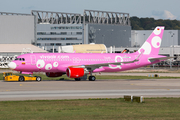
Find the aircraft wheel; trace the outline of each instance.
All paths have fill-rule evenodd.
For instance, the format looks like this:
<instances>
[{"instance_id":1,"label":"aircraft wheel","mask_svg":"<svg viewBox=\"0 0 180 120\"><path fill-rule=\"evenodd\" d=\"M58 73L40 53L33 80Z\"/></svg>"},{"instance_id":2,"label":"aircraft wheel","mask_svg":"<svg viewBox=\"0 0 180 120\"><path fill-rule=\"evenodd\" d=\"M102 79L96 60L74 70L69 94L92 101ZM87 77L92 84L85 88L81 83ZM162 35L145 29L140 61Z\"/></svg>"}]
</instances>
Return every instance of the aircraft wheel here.
<instances>
[{"instance_id":1,"label":"aircraft wheel","mask_svg":"<svg viewBox=\"0 0 180 120\"><path fill-rule=\"evenodd\" d=\"M82 79L78 78L75 78L75 81L80 81Z\"/></svg>"},{"instance_id":2,"label":"aircraft wheel","mask_svg":"<svg viewBox=\"0 0 180 120\"><path fill-rule=\"evenodd\" d=\"M36 79L36 81L40 82L42 79L41 77L37 76Z\"/></svg>"},{"instance_id":3,"label":"aircraft wheel","mask_svg":"<svg viewBox=\"0 0 180 120\"><path fill-rule=\"evenodd\" d=\"M89 81L95 81L96 79L96 77L94 76L89 76Z\"/></svg>"},{"instance_id":4,"label":"aircraft wheel","mask_svg":"<svg viewBox=\"0 0 180 120\"><path fill-rule=\"evenodd\" d=\"M20 82L24 81L24 76L19 76L19 80Z\"/></svg>"}]
</instances>

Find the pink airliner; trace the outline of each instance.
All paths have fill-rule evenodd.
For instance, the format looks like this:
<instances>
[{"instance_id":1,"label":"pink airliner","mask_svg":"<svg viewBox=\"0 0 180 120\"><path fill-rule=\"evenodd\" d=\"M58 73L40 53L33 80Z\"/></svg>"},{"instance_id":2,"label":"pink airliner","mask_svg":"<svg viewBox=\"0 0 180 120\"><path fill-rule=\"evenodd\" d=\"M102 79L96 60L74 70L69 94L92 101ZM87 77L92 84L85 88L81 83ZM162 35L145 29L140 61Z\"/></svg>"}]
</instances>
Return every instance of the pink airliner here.
<instances>
[{"instance_id":1,"label":"pink airliner","mask_svg":"<svg viewBox=\"0 0 180 120\"><path fill-rule=\"evenodd\" d=\"M80 80L80 77L82 77L85 75L90 74L89 79L91 81L95 81L96 77L91 75L93 74L91 73L100 72L115 72L128 70L137 68L157 63L164 60L171 58L169 57L158 55L161 43L164 30L164 27L158 25L149 37L137 52L133 53L34 53L24 54L19 56L13 61L8 64L9 68L13 69L14 70L19 71L23 74L33 74L33 72L45 72L48 77L57 77L61 76L65 74L70 78L75 78L75 80Z\"/></svg>"}]
</instances>

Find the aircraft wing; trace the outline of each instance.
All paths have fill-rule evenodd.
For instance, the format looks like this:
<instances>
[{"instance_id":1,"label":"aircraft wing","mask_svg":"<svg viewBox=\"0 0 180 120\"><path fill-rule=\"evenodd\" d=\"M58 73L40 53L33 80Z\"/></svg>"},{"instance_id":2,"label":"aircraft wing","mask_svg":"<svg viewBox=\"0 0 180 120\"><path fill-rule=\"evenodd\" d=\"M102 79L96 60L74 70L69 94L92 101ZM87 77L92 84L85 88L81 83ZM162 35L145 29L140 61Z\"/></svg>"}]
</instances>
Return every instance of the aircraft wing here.
<instances>
[{"instance_id":1,"label":"aircraft wing","mask_svg":"<svg viewBox=\"0 0 180 120\"><path fill-rule=\"evenodd\" d=\"M105 67L105 66L109 67L110 63L112 65L118 65L132 63L139 61L139 59L143 52L142 52L136 57L138 58L136 58L132 61L117 62L107 63L93 64L82 65L76 66L70 66L68 67L81 68L87 68L87 69L92 71L96 69L96 68Z\"/></svg>"},{"instance_id":2,"label":"aircraft wing","mask_svg":"<svg viewBox=\"0 0 180 120\"><path fill-rule=\"evenodd\" d=\"M158 58L149 58L149 61L152 62L156 60L166 60L171 58L175 58L173 57L160 57Z\"/></svg>"},{"instance_id":3,"label":"aircraft wing","mask_svg":"<svg viewBox=\"0 0 180 120\"><path fill-rule=\"evenodd\" d=\"M90 64L78 66L72 66L70 67L77 68L86 68L91 70L95 70L96 68L108 66L111 64L114 65L119 65L124 64L133 63L138 61L140 61L136 59L132 61L118 62L106 63L94 64Z\"/></svg>"}]
</instances>

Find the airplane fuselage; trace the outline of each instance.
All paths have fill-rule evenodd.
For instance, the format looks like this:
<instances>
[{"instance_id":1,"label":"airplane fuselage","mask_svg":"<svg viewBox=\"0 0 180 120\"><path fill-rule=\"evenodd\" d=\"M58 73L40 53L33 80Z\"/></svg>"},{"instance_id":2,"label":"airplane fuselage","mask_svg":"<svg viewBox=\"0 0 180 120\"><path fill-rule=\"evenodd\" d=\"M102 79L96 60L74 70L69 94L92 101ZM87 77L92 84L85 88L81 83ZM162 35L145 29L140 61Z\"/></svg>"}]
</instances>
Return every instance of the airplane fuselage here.
<instances>
[{"instance_id":1,"label":"airplane fuselage","mask_svg":"<svg viewBox=\"0 0 180 120\"><path fill-rule=\"evenodd\" d=\"M72 66L70 65L77 66L81 66L89 64L89 65L94 64L106 63L121 62L131 61L135 60L138 56L138 54L136 53L132 53L130 54L126 53L122 54L112 53L100 53L102 54L96 53L98 54L90 53L78 53L80 54L74 53L35 53L31 54L27 54L18 56L17 60L15 60L15 61L17 65L15 69L13 70L28 72L50 72L48 71L55 72L60 72L65 73L67 68L70 67ZM114 72L121 71L138 68L144 66L152 64L148 59L148 56L144 55L139 58L139 61L133 63L129 63L116 65L111 64L108 66L104 66L96 69L92 72ZM161 62L158 60L153 63L153 64L156 63ZM156 56L153 57L160 57L160 55ZM24 61L22 60L24 57ZM20 59L21 57L21 61Z\"/></svg>"}]
</instances>

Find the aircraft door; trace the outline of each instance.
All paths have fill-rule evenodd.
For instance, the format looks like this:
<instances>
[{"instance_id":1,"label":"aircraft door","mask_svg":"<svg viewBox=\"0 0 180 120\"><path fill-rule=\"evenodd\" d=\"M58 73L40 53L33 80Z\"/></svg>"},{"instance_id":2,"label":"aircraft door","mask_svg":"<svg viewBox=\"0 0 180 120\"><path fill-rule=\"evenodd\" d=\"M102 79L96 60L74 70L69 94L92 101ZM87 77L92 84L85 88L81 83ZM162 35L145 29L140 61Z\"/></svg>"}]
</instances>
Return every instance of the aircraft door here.
<instances>
[{"instance_id":1,"label":"aircraft door","mask_svg":"<svg viewBox=\"0 0 180 120\"><path fill-rule=\"evenodd\" d=\"M34 55L29 56L31 57L31 65L36 65L36 56Z\"/></svg>"}]
</instances>

